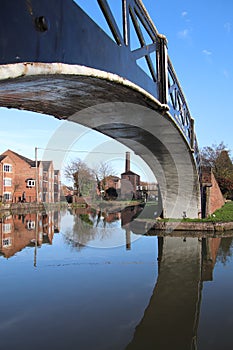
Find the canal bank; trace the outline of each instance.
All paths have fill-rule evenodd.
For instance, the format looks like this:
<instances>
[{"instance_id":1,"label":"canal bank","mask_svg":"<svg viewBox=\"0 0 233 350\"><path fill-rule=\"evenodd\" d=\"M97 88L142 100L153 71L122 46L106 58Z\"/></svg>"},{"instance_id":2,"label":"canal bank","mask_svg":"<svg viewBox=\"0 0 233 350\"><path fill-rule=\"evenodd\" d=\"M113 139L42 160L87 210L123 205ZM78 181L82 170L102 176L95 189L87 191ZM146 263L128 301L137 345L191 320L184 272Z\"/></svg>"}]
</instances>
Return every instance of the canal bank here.
<instances>
[{"instance_id":1,"label":"canal bank","mask_svg":"<svg viewBox=\"0 0 233 350\"><path fill-rule=\"evenodd\" d=\"M198 235L199 232L206 232L207 234L211 233L215 235L219 234L223 234L224 232L228 232L232 231L233 235L233 222L216 222L212 221L204 222L194 222L174 221L170 220L166 221L159 220L155 222L152 220L139 219L135 219L130 225L131 228L134 233L138 233L145 232L149 235L160 235L160 233L163 235L170 235L172 232L175 236L177 232L181 235L194 236Z\"/></svg>"},{"instance_id":2,"label":"canal bank","mask_svg":"<svg viewBox=\"0 0 233 350\"><path fill-rule=\"evenodd\" d=\"M54 210L59 210L67 207L67 203L66 202L52 203L43 203L29 202L31 203L25 202L27 203L14 203L6 204L0 203L0 217L4 217L5 216L10 214L8 213L17 214L15 213L30 212L34 212L39 211L39 212L43 211Z\"/></svg>"},{"instance_id":3,"label":"canal bank","mask_svg":"<svg viewBox=\"0 0 233 350\"><path fill-rule=\"evenodd\" d=\"M149 232L155 231L156 236L160 232L164 233L179 232L194 232L206 232L213 233L217 232L221 233L227 231L233 231L233 202L227 202L223 207L219 209L212 215L205 219L191 219L187 218L177 219L163 219L154 217L154 212L156 208L154 203L142 203L134 201L120 202L101 202L91 206L91 207L84 201L80 201L71 206L67 202L53 203L20 203L2 204L0 207L0 212L1 216L5 216L6 213L16 213L38 211L58 210L66 208L72 209L78 211L85 205L86 212L90 208L106 214L120 212L123 226L130 223L130 227L134 233ZM128 215L129 210L132 215Z\"/></svg>"},{"instance_id":4,"label":"canal bank","mask_svg":"<svg viewBox=\"0 0 233 350\"><path fill-rule=\"evenodd\" d=\"M195 232L199 231L206 232L218 232L233 231L233 202L229 201L223 206L207 218L203 219L191 219L187 218L178 220L179 219L164 219L156 218L158 219L140 218L135 218L133 226L137 227L139 231L143 229L147 232L149 231L160 231L168 233L174 231L189 232L187 231Z\"/></svg>"},{"instance_id":5,"label":"canal bank","mask_svg":"<svg viewBox=\"0 0 233 350\"><path fill-rule=\"evenodd\" d=\"M226 231L233 230L233 221L231 222L216 222L212 221L204 222L183 222L185 221L177 222L169 221L165 222L157 221L153 227L154 230L167 231L167 232L176 230L177 231L203 231L218 232L222 232Z\"/></svg>"}]
</instances>

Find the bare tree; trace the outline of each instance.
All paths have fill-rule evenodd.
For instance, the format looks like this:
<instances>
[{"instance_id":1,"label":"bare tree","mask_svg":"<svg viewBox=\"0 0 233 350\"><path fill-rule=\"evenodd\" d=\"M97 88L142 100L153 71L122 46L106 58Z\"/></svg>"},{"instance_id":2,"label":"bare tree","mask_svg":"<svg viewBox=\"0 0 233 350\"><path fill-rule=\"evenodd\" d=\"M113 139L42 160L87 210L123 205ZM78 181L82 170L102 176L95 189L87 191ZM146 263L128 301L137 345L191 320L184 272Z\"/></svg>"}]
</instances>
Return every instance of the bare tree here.
<instances>
[{"instance_id":1,"label":"bare tree","mask_svg":"<svg viewBox=\"0 0 233 350\"><path fill-rule=\"evenodd\" d=\"M97 185L97 187L100 192L104 191L105 194L106 181L109 176L114 176L115 174L115 172L112 167L111 164L105 162L101 162L98 166L97 165L93 171L96 179Z\"/></svg>"},{"instance_id":2,"label":"bare tree","mask_svg":"<svg viewBox=\"0 0 233 350\"><path fill-rule=\"evenodd\" d=\"M86 195L88 195L91 190L92 190L95 180L93 171L87 166L87 164L78 158L76 159L71 161L71 163L66 166L64 170L64 173L65 177L73 182L75 191L76 191L77 196Z\"/></svg>"},{"instance_id":3,"label":"bare tree","mask_svg":"<svg viewBox=\"0 0 233 350\"><path fill-rule=\"evenodd\" d=\"M222 151L227 150L227 148L223 141L219 144L212 144L212 146L207 146L202 148L200 152L201 156L201 162L203 166L210 166L214 171L215 167L216 159L217 159Z\"/></svg>"}]
</instances>

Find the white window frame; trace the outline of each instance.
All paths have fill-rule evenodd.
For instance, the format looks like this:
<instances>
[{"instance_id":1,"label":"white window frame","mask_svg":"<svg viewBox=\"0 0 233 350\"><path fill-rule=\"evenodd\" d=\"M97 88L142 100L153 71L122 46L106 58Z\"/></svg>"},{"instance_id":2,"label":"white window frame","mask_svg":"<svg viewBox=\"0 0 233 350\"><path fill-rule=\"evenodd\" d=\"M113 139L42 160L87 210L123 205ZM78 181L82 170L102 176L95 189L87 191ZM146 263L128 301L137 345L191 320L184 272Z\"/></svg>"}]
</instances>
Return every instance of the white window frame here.
<instances>
[{"instance_id":1,"label":"white window frame","mask_svg":"<svg viewBox=\"0 0 233 350\"><path fill-rule=\"evenodd\" d=\"M11 200L12 199L12 195L11 192L4 192L3 196L4 198L4 200Z\"/></svg>"},{"instance_id":2,"label":"white window frame","mask_svg":"<svg viewBox=\"0 0 233 350\"><path fill-rule=\"evenodd\" d=\"M11 233L12 226L11 223L3 223L3 233Z\"/></svg>"},{"instance_id":3,"label":"white window frame","mask_svg":"<svg viewBox=\"0 0 233 350\"><path fill-rule=\"evenodd\" d=\"M36 181L37 180L32 179L28 179L27 182L27 187L35 187Z\"/></svg>"},{"instance_id":4,"label":"white window frame","mask_svg":"<svg viewBox=\"0 0 233 350\"><path fill-rule=\"evenodd\" d=\"M5 248L10 247L12 244L12 238L10 237L6 238L3 238L2 241L2 247Z\"/></svg>"},{"instance_id":5,"label":"white window frame","mask_svg":"<svg viewBox=\"0 0 233 350\"><path fill-rule=\"evenodd\" d=\"M27 223L27 229L30 230L34 230L36 225L35 226L35 221L33 221L29 220Z\"/></svg>"},{"instance_id":6,"label":"white window frame","mask_svg":"<svg viewBox=\"0 0 233 350\"><path fill-rule=\"evenodd\" d=\"M12 165L10 164L5 163L3 166L3 171L5 172L12 173Z\"/></svg>"},{"instance_id":7,"label":"white window frame","mask_svg":"<svg viewBox=\"0 0 233 350\"><path fill-rule=\"evenodd\" d=\"M4 178L4 186L7 187L11 187L12 185L12 179L10 178L6 178L8 177Z\"/></svg>"}]
</instances>

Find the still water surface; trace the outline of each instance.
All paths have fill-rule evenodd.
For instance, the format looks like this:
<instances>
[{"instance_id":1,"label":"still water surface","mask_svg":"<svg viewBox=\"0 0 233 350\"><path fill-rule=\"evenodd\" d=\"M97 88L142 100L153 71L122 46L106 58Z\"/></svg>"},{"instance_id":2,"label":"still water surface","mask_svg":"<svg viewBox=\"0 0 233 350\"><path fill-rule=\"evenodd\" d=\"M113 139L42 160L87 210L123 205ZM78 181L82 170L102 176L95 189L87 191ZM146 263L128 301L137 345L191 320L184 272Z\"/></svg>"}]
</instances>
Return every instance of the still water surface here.
<instances>
[{"instance_id":1,"label":"still water surface","mask_svg":"<svg viewBox=\"0 0 233 350\"><path fill-rule=\"evenodd\" d=\"M79 213L70 211L58 212L51 211L46 213L33 213L21 215L10 215L0 221L1 242L0 247L0 275L1 279L0 298L0 349L66 349L71 350L170 349L180 350L197 349L233 349L233 261L232 256L233 248L232 237L223 238L189 237L180 237L144 235L143 229L128 222L129 213Z\"/></svg>"}]
</instances>

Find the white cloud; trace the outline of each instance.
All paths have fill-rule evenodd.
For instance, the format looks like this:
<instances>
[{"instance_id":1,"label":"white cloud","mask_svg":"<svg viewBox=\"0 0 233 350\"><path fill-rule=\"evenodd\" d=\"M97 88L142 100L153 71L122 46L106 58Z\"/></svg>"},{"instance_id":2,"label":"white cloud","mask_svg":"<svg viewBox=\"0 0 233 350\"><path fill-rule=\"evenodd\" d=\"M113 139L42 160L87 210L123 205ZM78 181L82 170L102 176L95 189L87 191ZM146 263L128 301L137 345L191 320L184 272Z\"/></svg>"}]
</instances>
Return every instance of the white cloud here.
<instances>
[{"instance_id":1,"label":"white cloud","mask_svg":"<svg viewBox=\"0 0 233 350\"><path fill-rule=\"evenodd\" d=\"M205 49L201 52L205 55L208 56L212 55L212 52Z\"/></svg>"},{"instance_id":2,"label":"white cloud","mask_svg":"<svg viewBox=\"0 0 233 350\"><path fill-rule=\"evenodd\" d=\"M229 74L228 70L224 69L223 72L224 77L228 79L229 78Z\"/></svg>"},{"instance_id":3,"label":"white cloud","mask_svg":"<svg viewBox=\"0 0 233 350\"><path fill-rule=\"evenodd\" d=\"M231 32L231 23L230 22L226 22L224 25L224 29L229 33Z\"/></svg>"},{"instance_id":4,"label":"white cloud","mask_svg":"<svg viewBox=\"0 0 233 350\"><path fill-rule=\"evenodd\" d=\"M184 39L188 37L189 33L189 30L188 29L184 29L183 31L178 32L178 36L181 38L185 38Z\"/></svg>"},{"instance_id":5,"label":"white cloud","mask_svg":"<svg viewBox=\"0 0 233 350\"><path fill-rule=\"evenodd\" d=\"M185 11L184 10L181 14L182 18L183 17L187 16L188 13Z\"/></svg>"}]
</instances>

